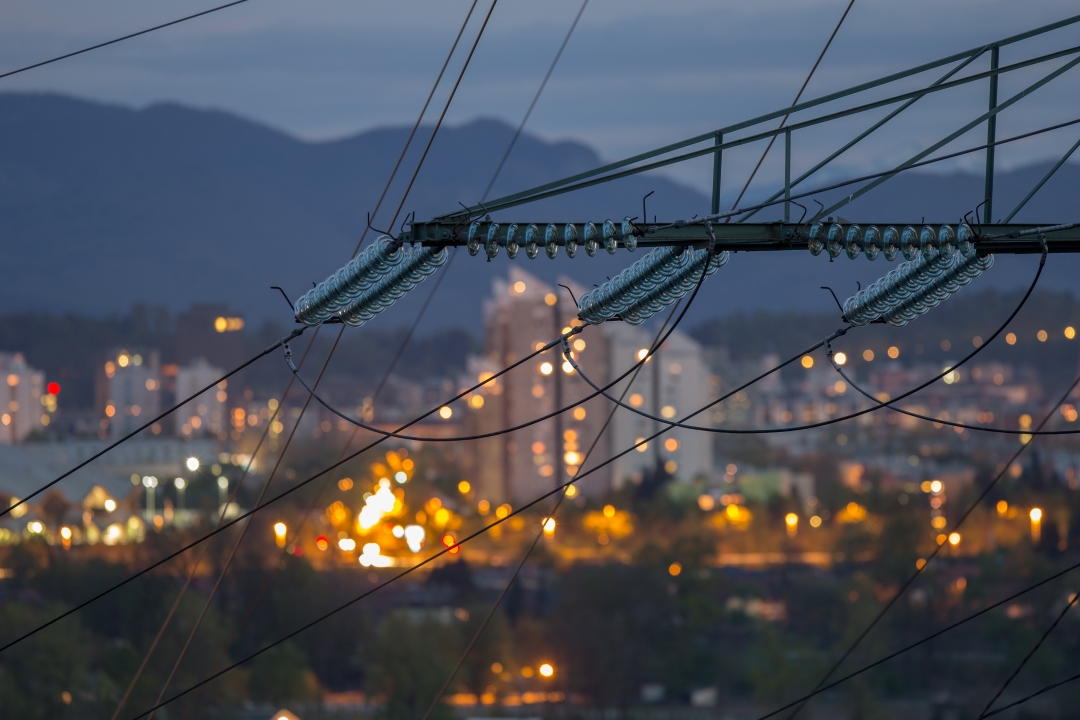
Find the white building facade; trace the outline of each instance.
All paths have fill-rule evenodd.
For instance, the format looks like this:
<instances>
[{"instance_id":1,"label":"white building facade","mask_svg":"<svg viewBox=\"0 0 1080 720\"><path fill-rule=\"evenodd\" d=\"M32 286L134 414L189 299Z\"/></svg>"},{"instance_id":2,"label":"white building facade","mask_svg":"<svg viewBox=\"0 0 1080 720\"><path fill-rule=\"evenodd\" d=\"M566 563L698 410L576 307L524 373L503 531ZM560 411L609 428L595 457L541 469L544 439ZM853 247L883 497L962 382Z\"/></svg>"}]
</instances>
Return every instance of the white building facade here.
<instances>
[{"instance_id":1,"label":"white building facade","mask_svg":"<svg viewBox=\"0 0 1080 720\"><path fill-rule=\"evenodd\" d=\"M704 404L710 395L710 377L701 345L677 329L640 370L626 394L625 403L658 418L678 420ZM710 474L713 464L712 435L706 432L675 428L615 461L611 481L616 489L628 481L638 481L646 474L661 466L678 480L689 481ZM656 337L656 328L651 325L637 327L618 322L610 322L601 326L607 337L610 373L608 383L629 370L644 354ZM654 434L665 425L621 407L616 413L609 430L612 448L618 452ZM711 413L705 412L686 422L711 428ZM618 398L633 379L632 375L611 389L610 394Z\"/></svg>"},{"instance_id":2,"label":"white building facade","mask_svg":"<svg viewBox=\"0 0 1080 720\"><path fill-rule=\"evenodd\" d=\"M222 382L176 410L175 414L176 435L187 438L202 435L220 435L228 430L226 381ZM224 374L223 370L210 364L202 358L198 358L189 365L178 368L176 379L176 396L178 402L190 396L213 383Z\"/></svg>"},{"instance_id":3,"label":"white building facade","mask_svg":"<svg viewBox=\"0 0 1080 720\"><path fill-rule=\"evenodd\" d=\"M48 425L50 408L55 411L55 400L50 404L46 398L45 373L29 366L21 353L0 353L0 392L3 396L0 400L0 443L9 444L20 443L33 432L41 429Z\"/></svg>"}]
</instances>

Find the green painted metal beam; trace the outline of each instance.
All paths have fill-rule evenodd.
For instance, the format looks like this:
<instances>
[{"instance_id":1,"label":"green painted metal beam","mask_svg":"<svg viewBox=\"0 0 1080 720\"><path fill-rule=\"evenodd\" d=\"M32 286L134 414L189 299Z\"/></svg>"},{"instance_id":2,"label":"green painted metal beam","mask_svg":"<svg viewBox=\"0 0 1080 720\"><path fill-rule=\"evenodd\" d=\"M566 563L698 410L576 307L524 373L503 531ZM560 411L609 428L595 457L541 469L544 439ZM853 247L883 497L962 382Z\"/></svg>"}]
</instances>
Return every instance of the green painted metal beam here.
<instances>
[{"instance_id":1,"label":"green painted metal beam","mask_svg":"<svg viewBox=\"0 0 1080 720\"><path fill-rule=\"evenodd\" d=\"M493 200L487 207L509 207L537 199L539 194L544 193L544 197L550 196L549 191L588 179L715 138L719 134L726 134L753 126L784 115L791 114L913 76L951 63L968 59L983 53L992 46L1001 47L1028 39L1080 22L1080 14L965 51L958 53L840 91L822 96L797 105L785 108L713 131L677 142L578 174ZM723 144L703 152L681 157L670 162L677 162L711 152L719 152L734 145ZM479 206L475 206L466 211L456 211L440 217L447 218L474 214L485 211ZM925 91L907 95L920 98ZM770 137L777 132L761 134L761 137ZM578 189L582 185L576 185L571 189ZM973 77L969 82L982 77ZM927 88L931 92L937 88ZM897 96L902 99L907 96Z\"/></svg>"},{"instance_id":2,"label":"green painted metal beam","mask_svg":"<svg viewBox=\"0 0 1080 720\"><path fill-rule=\"evenodd\" d=\"M1050 252L1063 253L1080 252L1080 227L1022 224L985 224L978 228L982 236L974 243L980 252L1016 254L1030 254L1042 251L1036 231L1040 227L1059 227L1045 233ZM759 251L808 250L807 235L809 227L805 224L773 222L767 223L716 224L711 227L718 248L733 251ZM703 224L678 222L642 225L636 244L642 248L685 245L704 246L710 242L709 230ZM466 245L469 225L446 221L416 222L397 238L403 242L453 247ZM516 224L516 238L521 241L529 222L499 222L496 242L505 247L506 229ZM909 224L918 229L924 225L920 222L890 223L859 223L863 229L873 224L882 229L889 225L901 228ZM534 221L541 234L549 223L557 226L557 236L561 239L566 222ZM478 237L486 237L492 222L479 222ZM569 223L575 225L579 239L584 236L584 223ZM636 255L619 248L618 253L632 259ZM941 225L930 224L936 230Z\"/></svg>"}]
</instances>

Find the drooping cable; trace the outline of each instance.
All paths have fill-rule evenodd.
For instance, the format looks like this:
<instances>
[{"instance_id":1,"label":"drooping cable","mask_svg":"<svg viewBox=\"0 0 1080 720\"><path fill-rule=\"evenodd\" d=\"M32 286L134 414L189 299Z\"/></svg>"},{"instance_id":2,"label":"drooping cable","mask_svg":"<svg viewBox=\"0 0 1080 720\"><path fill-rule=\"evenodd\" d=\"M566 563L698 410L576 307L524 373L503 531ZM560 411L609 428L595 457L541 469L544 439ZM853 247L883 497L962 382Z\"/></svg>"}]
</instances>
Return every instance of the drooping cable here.
<instances>
[{"instance_id":1,"label":"drooping cable","mask_svg":"<svg viewBox=\"0 0 1080 720\"><path fill-rule=\"evenodd\" d=\"M840 657L832 664L813 690L817 691L827 682L830 677L854 651L930 564L946 542L939 542L925 560L892 596L871 621L860 633ZM956 532L996 485L1031 443L1029 442L1021 445L1012 455L992 481L980 492L978 496L953 524L949 534ZM1055 405L1034 429L1039 431L1051 419L1073 391L1080 383L1080 375L1071 384ZM788 719L794 718L809 700L807 699L797 706Z\"/></svg>"},{"instance_id":2,"label":"drooping cable","mask_svg":"<svg viewBox=\"0 0 1080 720\"><path fill-rule=\"evenodd\" d=\"M516 142L520 136L554 69L578 23L589 0L584 1L532 101L485 190L481 201L485 200L506 162ZM404 352L443 280L456 254L455 248L446 264L446 268L436 279L431 291L428 295L372 395L372 405L376 402L383 388ZM230 647L239 636L240 631L250 617L276 575L280 565L275 564L267 576L240 623L234 631L233 640L229 642ZM320 486L313 500L309 506L309 512L304 515L301 524L295 531L297 538L309 518L311 512L319 503L330 479L326 478ZM343 457L362 428L354 426L353 432L339 454L339 460ZM410 142L419 124L419 119L409 138ZM398 166L404 156L404 150L398 161ZM432 97L429 93L428 102ZM471 5L474 9L476 2ZM460 39L461 30L457 37ZM383 190L384 194L389 185Z\"/></svg>"},{"instance_id":3,"label":"drooping cable","mask_svg":"<svg viewBox=\"0 0 1080 720\"><path fill-rule=\"evenodd\" d=\"M382 437L357 452L325 468L298 484L281 492L263 504L242 514L217 530L209 533L94 596L0 647L0 653L5 650L123 586L195 545L287 496L381 442ZM641 441L646 442L676 427L698 428L687 425L686 421L729 398L734 394L780 370L847 332L848 328L843 328L816 343L800 353L777 365L678 421L664 419L659 421L665 426L651 437ZM545 350L546 346L533 352L481 382L459 393L451 402L458 400L533 358ZM986 343L954 366L958 367L966 362L997 336L1025 304L1040 276L1045 262L1045 251L1039 269L1031 285L1018 306L1002 326L990 337ZM832 424L880 409L873 407L853 414L812 425L816 427ZM938 376L888 402L896 402L928 386L942 376ZM749 430L727 432L738 433L759 433L792 431L792 427L759 431ZM433 409L404 425L398 432L437 412L438 408ZM594 471L630 452L640 443L617 455L589 472ZM548 495L543 495L527 507ZM616 398L608 397L613 402L617 402Z\"/></svg>"},{"instance_id":4,"label":"drooping cable","mask_svg":"<svg viewBox=\"0 0 1080 720\"><path fill-rule=\"evenodd\" d=\"M249 0L235 0L226 4L212 8L126 35L79 50L67 53L53 58L0 74L1 79L30 70L108 46L161 29L175 25L247 2Z\"/></svg>"},{"instance_id":5,"label":"drooping cable","mask_svg":"<svg viewBox=\"0 0 1080 720\"><path fill-rule=\"evenodd\" d=\"M520 508L473 533L454 544L441 550L374 587L268 645L208 677L131 720L137 720L150 712L179 698L220 677L231 670L326 619L344 610L382 588L410 574L511 518L516 516L554 494L563 491L568 486L595 472L667 432L671 428L663 428L649 437L640 440L630 447L587 471L576 475L574 479L555 488L530 501ZM748 387L798 359L802 355L797 355L778 366L766 371L748 382L734 389L722 400ZM666 333L657 345L659 348L675 328L673 325ZM703 408L689 414L684 420L693 417L707 408Z\"/></svg>"},{"instance_id":6,"label":"drooping cable","mask_svg":"<svg viewBox=\"0 0 1080 720\"><path fill-rule=\"evenodd\" d=\"M0 517L4 516L90 463L132 438L161 420L179 408L190 402L205 392L209 391L222 382L302 333L305 328L301 327L296 329L286 337L272 344L259 353L200 390L149 420L126 435L79 463L56 478L41 486L23 498L13 502L8 507L0 509Z\"/></svg>"},{"instance_id":7,"label":"drooping cable","mask_svg":"<svg viewBox=\"0 0 1080 720\"><path fill-rule=\"evenodd\" d=\"M1020 672L1035 653L1042 645L1066 615L1080 599L1080 594L1074 592L1066 605L1036 643L1029 651L985 706L979 716L978 720L983 720L988 714L989 710Z\"/></svg>"},{"instance_id":8,"label":"drooping cable","mask_svg":"<svg viewBox=\"0 0 1080 720\"><path fill-rule=\"evenodd\" d=\"M1020 430L971 425L925 415L894 406L888 405L889 409L900 414L940 425L967 430L1009 435L1030 436L1040 436L1069 435L1080 434L1080 430L1052 430L1048 431ZM834 354L830 351L827 356L834 369L843 377L846 383L857 392L873 402L885 407L879 399L854 382L836 362Z\"/></svg>"},{"instance_id":9,"label":"drooping cable","mask_svg":"<svg viewBox=\"0 0 1080 720\"><path fill-rule=\"evenodd\" d=\"M981 609L922 638L888 654L842 677L837 679L806 695L791 701L756 719L757 720L766 720L786 710L849 681L854 678L927 643L998 608L1005 607L1019 598L1039 588L1080 568L1080 561ZM994 714L999 711L991 711L987 716Z\"/></svg>"},{"instance_id":10,"label":"drooping cable","mask_svg":"<svg viewBox=\"0 0 1080 720\"><path fill-rule=\"evenodd\" d=\"M146 651L110 719L116 720L141 677L180 605L210 547L210 543L205 543L190 569L185 580L150 645ZM281 397L268 420L265 428L250 456L241 476L231 492L226 504L234 502L269 432L269 428L283 409L285 401L292 386L291 377ZM299 362L302 365L311 349L317 336L318 328L309 341ZM225 517L224 506L218 517L216 528L219 528Z\"/></svg>"},{"instance_id":11,"label":"drooping cable","mask_svg":"<svg viewBox=\"0 0 1080 720\"><path fill-rule=\"evenodd\" d=\"M855 1L850 0L841 17L837 23L799 90L791 106L797 105L803 93L847 16ZM777 136L773 135L733 204L732 209L736 207L749 187L759 169L772 147ZM783 128L790 115L786 113L781 120L779 128Z\"/></svg>"},{"instance_id":12,"label":"drooping cable","mask_svg":"<svg viewBox=\"0 0 1080 720\"><path fill-rule=\"evenodd\" d=\"M284 490L260 505L242 513L223 524L220 528L207 533L134 573L123 580L79 603L44 623L1 646L1 653L57 622L69 616L182 554L196 545L224 531L258 512L290 495L314 481L383 442L384 438L379 438L353 453L326 467L297 484ZM445 404L457 401L531 360L549 348L545 347L532 352L489 377L461 391L447 401L414 418L399 428L399 432L435 414Z\"/></svg>"},{"instance_id":13,"label":"drooping cable","mask_svg":"<svg viewBox=\"0 0 1080 720\"><path fill-rule=\"evenodd\" d=\"M429 720L431 714L437 706L496 612L545 532L546 523L555 519L566 495L565 491L558 494L556 500L548 514L541 522L539 530L521 558L514 571L461 655L457 662L426 711L423 720ZM619 406L613 405L605 421L585 453L580 465L582 466L586 463L610 424ZM665 329L678 309L681 297L672 308L646 353L646 357L650 357L659 349ZM638 363L626 386L622 391L619 399L623 401L645 364ZM706 265L701 275L698 286L703 282L707 274L708 266ZM676 323L678 325L689 306L689 301ZM696 296L696 290L690 301Z\"/></svg>"},{"instance_id":14,"label":"drooping cable","mask_svg":"<svg viewBox=\"0 0 1080 720\"><path fill-rule=\"evenodd\" d=\"M210 608L224 579L230 568L238 550L251 526L252 518L248 518L241 528L210 592L207 596L199 615L190 630L186 640L160 690L157 699L158 703L167 691L201 626L202 622ZM311 400L309 394L297 416L284 445L265 481L255 502L256 507L262 502L285 456L287 450L300 426ZM322 379L334 351L341 336L340 331L324 361L315 382L316 386ZM224 519L224 507L220 516ZM148 717L153 718L153 713Z\"/></svg>"},{"instance_id":15,"label":"drooping cable","mask_svg":"<svg viewBox=\"0 0 1080 720\"><path fill-rule=\"evenodd\" d=\"M1042 254L1036 272L1030 285L1018 304L1001 325L988 337L986 341L952 366L919 385L887 401L882 402L874 399L876 405L832 419L796 426L761 429L735 429L706 427L657 417L647 412L620 402L594 383L580 368L576 368L580 376L597 392L613 402L636 414L667 426L717 434L756 435L786 433L827 426L852 419L892 405L926 388L965 364L981 352L1008 327L1026 303L1041 277L1046 262L1047 248L1044 241ZM800 355L788 361L785 365L824 346L828 346L831 341L845 334L856 326L847 325L809 347ZM726 399L727 395L705 406L705 410ZM575 365L574 359L563 350L571 365Z\"/></svg>"},{"instance_id":16,"label":"drooping cable","mask_svg":"<svg viewBox=\"0 0 1080 720\"><path fill-rule=\"evenodd\" d=\"M455 51L474 10L478 0L473 0L452 45L411 131L375 205L374 212L377 215L426 112L433 96ZM250 520L245 526L233 548L228 561L220 573L211 595L206 602L202 612L189 634L188 639L177 659L171 672L158 697L160 702L195 636L219 586L231 565L232 560L250 525ZM261 502L278 467L290 445L311 400L310 392L297 419L260 494L257 504ZM344 331L344 323L338 333L323 364L315 384L317 386L331 359ZM371 222L362 232L353 253L354 258L359 251ZM458 76L455 86L455 92L469 64L467 59ZM422 166L424 157L420 157L410 182L410 186ZM454 96L453 91L445 103L442 113L444 115ZM483 32L482 26L472 47L473 52ZM428 143L428 148L438 129L436 126ZM400 204L391 224L396 221L397 214L401 208ZM293 378L290 378L288 386L291 387ZM494 4L498 0L493 0L492 9ZM472 51L469 56L471 60Z\"/></svg>"}]
</instances>

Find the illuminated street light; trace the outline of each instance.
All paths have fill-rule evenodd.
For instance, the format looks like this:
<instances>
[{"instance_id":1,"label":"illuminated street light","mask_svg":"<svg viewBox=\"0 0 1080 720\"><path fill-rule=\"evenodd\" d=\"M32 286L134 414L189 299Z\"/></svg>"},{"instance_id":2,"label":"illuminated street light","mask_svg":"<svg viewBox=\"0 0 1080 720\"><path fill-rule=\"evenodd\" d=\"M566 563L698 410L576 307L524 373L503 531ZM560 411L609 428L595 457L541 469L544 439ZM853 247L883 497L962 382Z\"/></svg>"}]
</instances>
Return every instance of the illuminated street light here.
<instances>
[{"instance_id":1,"label":"illuminated street light","mask_svg":"<svg viewBox=\"0 0 1080 720\"><path fill-rule=\"evenodd\" d=\"M189 471L193 472L197 471L200 466L200 463L198 459L194 457L189 457L186 461L186 466Z\"/></svg>"},{"instance_id":2,"label":"illuminated street light","mask_svg":"<svg viewBox=\"0 0 1080 720\"><path fill-rule=\"evenodd\" d=\"M554 673L554 667L549 663L544 663L539 666L538 671L541 676L545 678L549 678L553 677Z\"/></svg>"},{"instance_id":3,"label":"illuminated street light","mask_svg":"<svg viewBox=\"0 0 1080 720\"><path fill-rule=\"evenodd\" d=\"M142 480L143 487L147 488L146 495L146 503L145 516L148 522L152 522L155 514L155 489L158 484L157 478L152 476L144 476Z\"/></svg>"},{"instance_id":4,"label":"illuminated street light","mask_svg":"<svg viewBox=\"0 0 1080 720\"><path fill-rule=\"evenodd\" d=\"M187 485L187 481L183 478L178 477L174 479L174 485L177 491L178 509L183 511L185 508L185 492Z\"/></svg>"},{"instance_id":5,"label":"illuminated street light","mask_svg":"<svg viewBox=\"0 0 1080 720\"><path fill-rule=\"evenodd\" d=\"M280 521L274 524L273 529L277 546L282 549L285 546L287 534L287 527L285 523Z\"/></svg>"},{"instance_id":6,"label":"illuminated street light","mask_svg":"<svg viewBox=\"0 0 1080 720\"><path fill-rule=\"evenodd\" d=\"M1041 535L1041 521L1043 516L1043 512L1040 508L1036 507L1030 510L1029 514L1031 526L1031 530L1032 542L1036 544L1040 541Z\"/></svg>"},{"instance_id":7,"label":"illuminated street light","mask_svg":"<svg viewBox=\"0 0 1080 720\"><path fill-rule=\"evenodd\" d=\"M785 517L785 523L788 536L794 537L797 533L799 518L795 513L788 513Z\"/></svg>"}]
</instances>

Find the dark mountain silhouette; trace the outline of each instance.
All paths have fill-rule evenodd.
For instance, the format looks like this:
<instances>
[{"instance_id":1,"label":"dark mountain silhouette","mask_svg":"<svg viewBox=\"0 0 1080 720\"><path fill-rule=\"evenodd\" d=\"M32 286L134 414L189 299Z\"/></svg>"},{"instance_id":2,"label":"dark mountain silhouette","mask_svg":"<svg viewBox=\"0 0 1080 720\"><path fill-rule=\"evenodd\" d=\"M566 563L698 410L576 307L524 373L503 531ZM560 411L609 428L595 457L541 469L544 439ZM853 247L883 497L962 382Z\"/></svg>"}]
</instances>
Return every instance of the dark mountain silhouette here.
<instances>
[{"instance_id":1,"label":"dark mountain silhouette","mask_svg":"<svg viewBox=\"0 0 1080 720\"><path fill-rule=\"evenodd\" d=\"M307 142L227 113L161 103L137 110L54 95L0 94L0 300L7 309L103 314L126 311L134 302L146 302L180 309L194 302L222 301L251 317L289 319L283 299L268 286L281 284L293 297L338 268L349 256L407 135L407 128L381 128L331 142ZM716 314L738 309L826 307L822 284L834 284L842 297L858 278L869 281L887 270L884 262L829 261L802 253L739 255L704 290L695 314ZM424 217L477 201L514 130L500 122L482 119L441 130L403 210ZM508 212L507 216L528 221L552 219L599 220L640 214L641 196L652 190L648 211L663 218L686 217L707 212L707 198L698 191L654 174L630 178ZM981 176L913 173L899 177L840 212L851 219L953 221L978 203L982 190ZM527 134L520 139L493 193L493 197L597 166L603 160L591 149L576 142L549 142ZM492 274L505 272L503 256L490 264L462 253L450 268L429 322L478 328L480 298L489 292ZM1057 221L1079 218L1075 195L1080 167L1065 165L1017 219ZM632 260L622 252L613 258L515 260L548 281L565 272L587 285L601 282ZM998 215L1008 210L1046 170L1046 163L998 175ZM1028 281L1033 260L1002 258L985 283L1010 288ZM431 128L424 128L374 226L386 225ZM394 325L407 323L433 282L429 281L376 322ZM1075 262L1055 257L1048 271L1048 285L1068 288Z\"/></svg>"}]
</instances>

